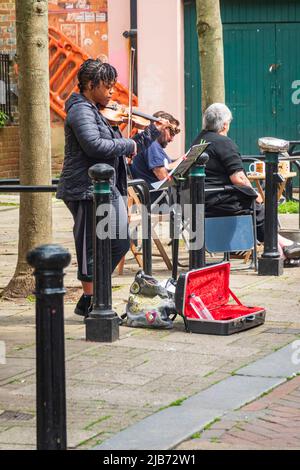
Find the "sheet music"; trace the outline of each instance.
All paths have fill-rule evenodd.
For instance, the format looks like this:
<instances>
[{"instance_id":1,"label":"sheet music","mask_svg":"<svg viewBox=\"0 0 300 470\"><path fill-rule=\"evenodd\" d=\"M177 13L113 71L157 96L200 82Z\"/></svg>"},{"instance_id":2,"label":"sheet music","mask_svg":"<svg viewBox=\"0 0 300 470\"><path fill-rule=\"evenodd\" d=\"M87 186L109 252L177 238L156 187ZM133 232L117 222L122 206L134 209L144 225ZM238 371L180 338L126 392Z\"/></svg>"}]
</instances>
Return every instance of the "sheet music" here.
<instances>
[{"instance_id":1,"label":"sheet music","mask_svg":"<svg viewBox=\"0 0 300 470\"><path fill-rule=\"evenodd\" d=\"M156 190L166 189L172 183L170 183L174 177L183 177L190 168L196 161L197 159L203 152L210 143L206 143L204 144L200 144L192 146L187 152L184 156L178 159L178 164L169 172L168 177L151 184L152 188Z\"/></svg>"}]
</instances>

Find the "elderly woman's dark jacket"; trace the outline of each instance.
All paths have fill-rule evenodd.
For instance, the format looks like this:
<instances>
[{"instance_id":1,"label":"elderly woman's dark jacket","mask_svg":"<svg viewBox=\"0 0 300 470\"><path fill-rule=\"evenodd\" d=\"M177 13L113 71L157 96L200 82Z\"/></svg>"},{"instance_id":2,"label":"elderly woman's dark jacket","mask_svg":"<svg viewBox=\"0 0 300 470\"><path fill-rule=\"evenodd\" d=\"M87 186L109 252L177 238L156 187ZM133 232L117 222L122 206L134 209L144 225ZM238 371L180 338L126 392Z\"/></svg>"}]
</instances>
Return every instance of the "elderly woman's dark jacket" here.
<instances>
[{"instance_id":1,"label":"elderly woman's dark jacket","mask_svg":"<svg viewBox=\"0 0 300 470\"><path fill-rule=\"evenodd\" d=\"M118 130L114 130L105 118L99 112L96 106L80 94L73 93L66 103L67 116L65 123L65 155L62 173L58 185L57 198L67 201L76 200L92 199L92 183L87 170L96 163L107 163L116 169L117 179L114 183L122 195L127 195L127 177L125 156L134 153L134 144L132 140L123 138ZM139 152L147 148L161 134L153 124L134 137Z\"/></svg>"}]
</instances>

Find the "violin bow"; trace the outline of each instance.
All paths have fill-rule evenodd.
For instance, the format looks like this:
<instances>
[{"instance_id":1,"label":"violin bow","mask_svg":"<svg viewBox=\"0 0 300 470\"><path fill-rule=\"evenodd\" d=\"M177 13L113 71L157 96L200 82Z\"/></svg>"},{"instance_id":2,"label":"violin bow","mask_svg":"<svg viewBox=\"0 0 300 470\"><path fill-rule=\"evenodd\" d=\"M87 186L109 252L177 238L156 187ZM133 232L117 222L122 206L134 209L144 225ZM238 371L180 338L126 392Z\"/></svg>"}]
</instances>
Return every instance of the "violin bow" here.
<instances>
[{"instance_id":1,"label":"violin bow","mask_svg":"<svg viewBox=\"0 0 300 470\"><path fill-rule=\"evenodd\" d=\"M135 50L132 46L131 48L130 55L130 64L129 85L129 105L128 109L129 111L128 118L129 116L128 125L128 138L130 138L132 131L132 120L133 100L133 84L134 76L135 56Z\"/></svg>"}]
</instances>

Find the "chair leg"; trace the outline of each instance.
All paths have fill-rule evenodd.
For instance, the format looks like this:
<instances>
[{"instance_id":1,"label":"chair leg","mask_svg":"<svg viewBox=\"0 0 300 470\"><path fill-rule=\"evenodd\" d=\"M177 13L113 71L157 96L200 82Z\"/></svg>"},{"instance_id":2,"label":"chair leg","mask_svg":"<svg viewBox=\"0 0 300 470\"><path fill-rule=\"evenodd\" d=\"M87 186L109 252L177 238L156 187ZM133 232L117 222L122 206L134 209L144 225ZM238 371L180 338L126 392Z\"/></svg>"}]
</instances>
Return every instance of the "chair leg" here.
<instances>
[{"instance_id":1,"label":"chair leg","mask_svg":"<svg viewBox=\"0 0 300 470\"><path fill-rule=\"evenodd\" d=\"M143 267L143 259L141 254L137 249L134 243L131 240L130 245L130 247L133 254L139 266L139 267Z\"/></svg>"},{"instance_id":2,"label":"chair leg","mask_svg":"<svg viewBox=\"0 0 300 470\"><path fill-rule=\"evenodd\" d=\"M125 256L123 256L117 267L118 276L119 275L123 275L125 262Z\"/></svg>"},{"instance_id":3,"label":"chair leg","mask_svg":"<svg viewBox=\"0 0 300 470\"><path fill-rule=\"evenodd\" d=\"M170 270L171 272L172 268L172 264L161 242L155 231L153 225L152 228L152 238L159 251L159 252L163 259L169 271Z\"/></svg>"},{"instance_id":4,"label":"chair leg","mask_svg":"<svg viewBox=\"0 0 300 470\"><path fill-rule=\"evenodd\" d=\"M253 266L255 271L258 271L258 265L257 246L257 236L256 217L256 203L254 200L252 206L253 211L252 215L253 227L254 245L253 252Z\"/></svg>"},{"instance_id":5,"label":"chair leg","mask_svg":"<svg viewBox=\"0 0 300 470\"><path fill-rule=\"evenodd\" d=\"M251 251L247 251L247 253L245 255L244 259L244 263L247 264L250 260L251 255ZM254 253L254 248L253 251Z\"/></svg>"},{"instance_id":6,"label":"chair leg","mask_svg":"<svg viewBox=\"0 0 300 470\"><path fill-rule=\"evenodd\" d=\"M135 245L131 240L130 245L130 247L135 259L137 262L140 268L144 267L143 266L143 261L141 253L137 250ZM118 276L119 275L123 275L125 262L126 257L124 256L123 256L117 267Z\"/></svg>"}]
</instances>

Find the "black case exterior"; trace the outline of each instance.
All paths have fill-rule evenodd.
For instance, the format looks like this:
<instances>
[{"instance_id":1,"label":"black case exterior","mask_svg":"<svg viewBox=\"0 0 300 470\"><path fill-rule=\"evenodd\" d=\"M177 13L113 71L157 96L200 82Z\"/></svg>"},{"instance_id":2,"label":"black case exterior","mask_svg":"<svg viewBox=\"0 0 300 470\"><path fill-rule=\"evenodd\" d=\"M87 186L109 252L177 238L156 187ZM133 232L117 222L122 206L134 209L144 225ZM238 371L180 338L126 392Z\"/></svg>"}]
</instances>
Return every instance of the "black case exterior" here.
<instances>
[{"instance_id":1,"label":"black case exterior","mask_svg":"<svg viewBox=\"0 0 300 470\"><path fill-rule=\"evenodd\" d=\"M176 288L175 297L176 310L184 319L186 330L192 333L214 335L229 335L250 329L263 324L265 321L266 310L262 309L254 313L243 315L234 319L223 321L218 320L214 321L191 319L184 316L185 289L186 281L188 273L181 273L178 279ZM198 275L201 275L200 270Z\"/></svg>"},{"instance_id":2,"label":"black case exterior","mask_svg":"<svg viewBox=\"0 0 300 470\"><path fill-rule=\"evenodd\" d=\"M265 322L265 310L246 316L244 316L234 320L222 321L206 321L190 319L185 318L185 323L186 327L189 332L201 334L220 335L229 335L250 329L251 328L261 325Z\"/></svg>"}]
</instances>

